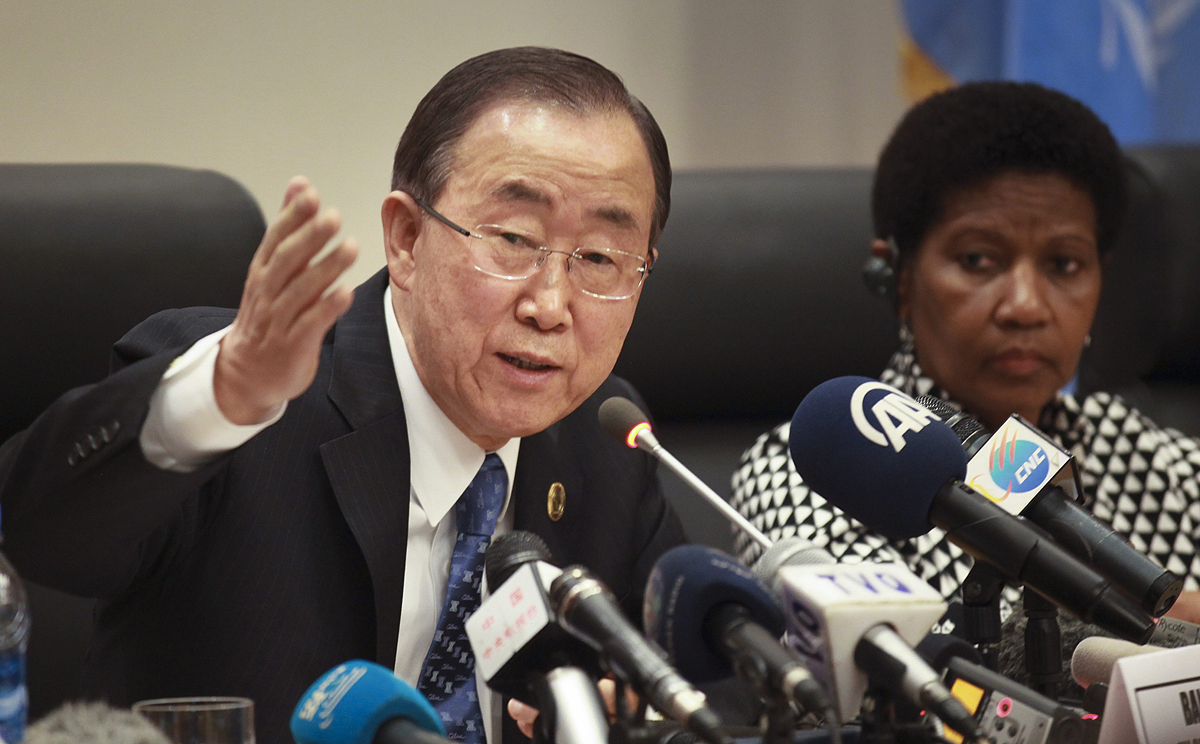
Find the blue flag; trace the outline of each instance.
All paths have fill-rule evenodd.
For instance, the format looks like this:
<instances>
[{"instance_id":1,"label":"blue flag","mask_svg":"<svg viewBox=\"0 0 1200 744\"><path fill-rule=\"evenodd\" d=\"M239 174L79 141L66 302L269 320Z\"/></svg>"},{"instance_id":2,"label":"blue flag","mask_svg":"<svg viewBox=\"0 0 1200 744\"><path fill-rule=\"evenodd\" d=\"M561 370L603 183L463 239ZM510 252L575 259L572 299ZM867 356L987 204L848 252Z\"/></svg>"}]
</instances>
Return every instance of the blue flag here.
<instances>
[{"instance_id":1,"label":"blue flag","mask_svg":"<svg viewBox=\"0 0 1200 744\"><path fill-rule=\"evenodd\" d=\"M904 19L917 52L927 58L930 68L943 73L947 83L992 79L1034 81L1067 93L1089 105L1108 124L1121 144L1200 141L1200 0L901 0Z\"/></svg>"}]
</instances>

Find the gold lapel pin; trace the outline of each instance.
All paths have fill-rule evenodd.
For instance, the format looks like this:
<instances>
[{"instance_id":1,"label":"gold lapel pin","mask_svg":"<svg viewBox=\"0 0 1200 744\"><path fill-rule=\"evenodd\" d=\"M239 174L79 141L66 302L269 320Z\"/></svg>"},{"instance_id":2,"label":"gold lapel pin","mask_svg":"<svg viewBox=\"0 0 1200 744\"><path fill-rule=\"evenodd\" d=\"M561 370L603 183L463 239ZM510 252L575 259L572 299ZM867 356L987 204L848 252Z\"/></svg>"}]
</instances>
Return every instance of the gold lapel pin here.
<instances>
[{"instance_id":1,"label":"gold lapel pin","mask_svg":"<svg viewBox=\"0 0 1200 744\"><path fill-rule=\"evenodd\" d=\"M565 489L560 482L555 482L550 485L547 497L547 512L550 519L556 522L562 518L565 507Z\"/></svg>"}]
</instances>

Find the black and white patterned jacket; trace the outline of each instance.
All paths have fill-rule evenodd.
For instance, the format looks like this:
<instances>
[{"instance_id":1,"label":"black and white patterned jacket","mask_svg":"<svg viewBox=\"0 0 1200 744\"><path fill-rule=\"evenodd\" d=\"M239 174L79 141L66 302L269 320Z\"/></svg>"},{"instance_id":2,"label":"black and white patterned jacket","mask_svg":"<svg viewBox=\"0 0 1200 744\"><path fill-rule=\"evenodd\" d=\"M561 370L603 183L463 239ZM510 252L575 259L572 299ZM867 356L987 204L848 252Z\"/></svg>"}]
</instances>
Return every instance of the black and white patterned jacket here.
<instances>
[{"instance_id":1,"label":"black and white patterned jacket","mask_svg":"<svg viewBox=\"0 0 1200 744\"><path fill-rule=\"evenodd\" d=\"M1195 545L1200 541L1200 442L1170 428L1161 428L1117 396L1100 392L1081 398L1060 393L1042 412L1038 428L1076 457L1081 466L1081 477L1091 511L1129 540L1133 547L1184 578L1186 590L1200 589L1200 562ZM734 476L732 505L774 540L797 535L818 545L842 562L903 562L949 600L956 596L973 562L938 529L911 540L893 541L869 530L805 486L788 456L788 422L763 435L745 452ZM959 407L922 372L908 343L893 356L880 379L911 395L936 395ZM761 552L758 545L739 535L737 545L741 558L751 562Z\"/></svg>"}]
</instances>

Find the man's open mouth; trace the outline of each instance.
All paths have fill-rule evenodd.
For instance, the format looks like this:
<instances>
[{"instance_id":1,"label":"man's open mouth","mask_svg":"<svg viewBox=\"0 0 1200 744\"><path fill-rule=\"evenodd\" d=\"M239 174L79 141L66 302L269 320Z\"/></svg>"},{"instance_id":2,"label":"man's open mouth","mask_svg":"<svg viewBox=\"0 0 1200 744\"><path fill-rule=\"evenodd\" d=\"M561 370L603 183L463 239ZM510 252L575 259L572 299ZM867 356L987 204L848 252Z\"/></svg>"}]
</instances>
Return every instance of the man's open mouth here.
<instances>
[{"instance_id":1,"label":"man's open mouth","mask_svg":"<svg viewBox=\"0 0 1200 744\"><path fill-rule=\"evenodd\" d=\"M542 371L555 368L551 365L538 363L519 357L512 356L501 353L498 353L499 356L509 363L521 369L533 371Z\"/></svg>"}]
</instances>

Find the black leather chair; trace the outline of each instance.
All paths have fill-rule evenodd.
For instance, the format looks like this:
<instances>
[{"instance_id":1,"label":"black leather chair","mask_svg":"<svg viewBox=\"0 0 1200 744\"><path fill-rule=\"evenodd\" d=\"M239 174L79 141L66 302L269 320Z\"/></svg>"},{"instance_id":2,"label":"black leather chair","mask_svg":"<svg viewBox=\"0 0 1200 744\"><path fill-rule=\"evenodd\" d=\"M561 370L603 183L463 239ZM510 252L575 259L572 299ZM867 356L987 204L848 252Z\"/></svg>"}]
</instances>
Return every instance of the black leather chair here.
<instances>
[{"instance_id":1,"label":"black leather chair","mask_svg":"<svg viewBox=\"0 0 1200 744\"><path fill-rule=\"evenodd\" d=\"M868 296L860 275L872 235L869 200L872 172L867 168L683 172L676 174L672 195L672 213L660 244L660 263L647 280L635 320L615 371L635 383L654 413L660 441L721 495L729 498L729 481L741 454L758 435L789 417L809 389L829 378L847 374L878 375L896 344L897 324L887 303ZM668 472L663 474L664 487L692 539L726 549L732 548L731 530L722 517Z\"/></svg>"},{"instance_id":2,"label":"black leather chair","mask_svg":"<svg viewBox=\"0 0 1200 744\"><path fill-rule=\"evenodd\" d=\"M248 264L266 226L254 197L233 180L216 172L155 165L97 164L0 164L0 329L0 391L0 440L29 425L42 409L68 389L104 377L111 345L137 322L164 308L198 305L237 306ZM28 583L32 620L28 665L31 717L36 717L79 694L79 671L90 634L92 601Z\"/></svg>"}]
</instances>

